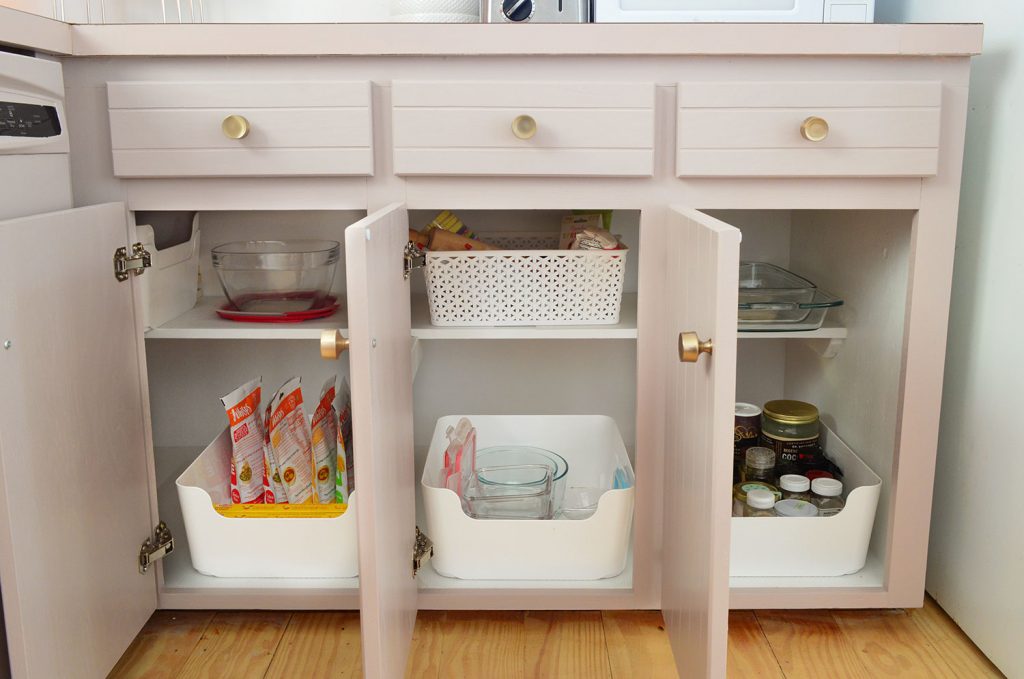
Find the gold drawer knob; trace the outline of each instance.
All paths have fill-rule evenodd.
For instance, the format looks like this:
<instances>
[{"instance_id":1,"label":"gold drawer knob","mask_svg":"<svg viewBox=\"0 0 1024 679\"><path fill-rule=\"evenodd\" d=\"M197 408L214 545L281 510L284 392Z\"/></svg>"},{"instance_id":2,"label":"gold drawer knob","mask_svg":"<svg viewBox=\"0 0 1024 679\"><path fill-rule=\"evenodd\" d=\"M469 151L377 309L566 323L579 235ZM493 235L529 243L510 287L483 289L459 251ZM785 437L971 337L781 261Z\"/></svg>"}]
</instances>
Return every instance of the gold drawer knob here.
<instances>
[{"instance_id":1,"label":"gold drawer knob","mask_svg":"<svg viewBox=\"0 0 1024 679\"><path fill-rule=\"evenodd\" d=\"M711 339L705 340L700 340L699 335L695 332L681 332L679 335L679 357L681 362L686 363L696 363L701 354L705 353L709 355L713 354L713 343Z\"/></svg>"},{"instance_id":2,"label":"gold drawer knob","mask_svg":"<svg viewBox=\"0 0 1024 679\"><path fill-rule=\"evenodd\" d=\"M322 358L329 360L334 360L339 358L341 354L349 349L349 340L341 335L340 330L328 330L326 329L321 331L320 344L320 353Z\"/></svg>"},{"instance_id":3,"label":"gold drawer knob","mask_svg":"<svg viewBox=\"0 0 1024 679\"><path fill-rule=\"evenodd\" d=\"M238 115L228 115L222 122L221 128L223 133L227 138L237 140L245 138L250 133L250 123L244 116Z\"/></svg>"},{"instance_id":4,"label":"gold drawer knob","mask_svg":"<svg viewBox=\"0 0 1024 679\"><path fill-rule=\"evenodd\" d=\"M812 142L820 142L826 139L829 133L829 123L824 119L816 116L812 116L805 119L801 125L800 132L802 137L806 140Z\"/></svg>"},{"instance_id":5,"label":"gold drawer knob","mask_svg":"<svg viewBox=\"0 0 1024 679\"><path fill-rule=\"evenodd\" d=\"M537 131L537 125L536 121L532 116L526 115L519 115L512 121L512 129L513 133L517 138L525 140L533 137Z\"/></svg>"}]
</instances>

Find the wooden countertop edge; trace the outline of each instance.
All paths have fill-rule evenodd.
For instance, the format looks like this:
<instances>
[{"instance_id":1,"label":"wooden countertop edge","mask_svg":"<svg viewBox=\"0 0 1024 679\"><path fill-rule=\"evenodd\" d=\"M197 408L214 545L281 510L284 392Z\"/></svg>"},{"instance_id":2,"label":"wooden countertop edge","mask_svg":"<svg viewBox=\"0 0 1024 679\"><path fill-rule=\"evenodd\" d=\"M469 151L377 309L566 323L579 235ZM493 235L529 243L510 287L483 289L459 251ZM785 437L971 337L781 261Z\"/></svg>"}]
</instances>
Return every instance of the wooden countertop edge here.
<instances>
[{"instance_id":1,"label":"wooden countertop edge","mask_svg":"<svg viewBox=\"0 0 1024 679\"><path fill-rule=\"evenodd\" d=\"M885 56L893 57L969 56L981 53L984 26L977 24L553 24L542 25L458 24L230 24L76 25L70 26L73 56L523 56Z\"/></svg>"}]
</instances>

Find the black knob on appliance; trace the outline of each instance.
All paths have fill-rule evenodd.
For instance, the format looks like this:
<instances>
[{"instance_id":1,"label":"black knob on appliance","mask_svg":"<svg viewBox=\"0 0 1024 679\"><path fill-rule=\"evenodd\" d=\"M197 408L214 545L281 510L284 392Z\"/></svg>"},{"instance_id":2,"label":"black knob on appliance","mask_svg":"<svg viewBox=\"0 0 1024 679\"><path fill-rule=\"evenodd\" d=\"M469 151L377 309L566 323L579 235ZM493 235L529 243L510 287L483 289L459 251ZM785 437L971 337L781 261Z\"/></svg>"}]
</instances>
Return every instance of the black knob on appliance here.
<instances>
[{"instance_id":1,"label":"black knob on appliance","mask_svg":"<svg viewBox=\"0 0 1024 679\"><path fill-rule=\"evenodd\" d=\"M502 5L502 12L509 21L520 22L529 20L534 11L534 0L503 0Z\"/></svg>"}]
</instances>

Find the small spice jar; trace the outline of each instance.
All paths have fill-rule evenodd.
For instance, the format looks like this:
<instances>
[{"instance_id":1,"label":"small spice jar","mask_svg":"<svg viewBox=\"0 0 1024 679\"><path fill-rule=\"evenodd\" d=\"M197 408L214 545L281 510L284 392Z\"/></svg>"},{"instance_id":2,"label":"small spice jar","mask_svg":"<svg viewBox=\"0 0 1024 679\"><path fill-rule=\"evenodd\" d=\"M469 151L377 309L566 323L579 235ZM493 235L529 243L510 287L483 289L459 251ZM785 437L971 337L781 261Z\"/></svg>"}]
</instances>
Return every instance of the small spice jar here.
<instances>
[{"instance_id":1,"label":"small spice jar","mask_svg":"<svg viewBox=\"0 0 1024 679\"><path fill-rule=\"evenodd\" d=\"M782 491L782 497L784 500L791 499L800 500L806 502L811 502L811 497L810 488L811 482L807 477L796 474L783 474L779 480L779 486Z\"/></svg>"},{"instance_id":2,"label":"small spice jar","mask_svg":"<svg viewBox=\"0 0 1024 679\"><path fill-rule=\"evenodd\" d=\"M839 513L844 508L845 503L842 497L843 485L840 480L829 478L817 478L811 483L812 501L818 509L819 516L828 517Z\"/></svg>"},{"instance_id":3,"label":"small spice jar","mask_svg":"<svg viewBox=\"0 0 1024 679\"><path fill-rule=\"evenodd\" d=\"M801 461L801 454L806 457L814 457L819 444L819 412L816 406L804 402L792 400L776 400L767 402L764 406L761 425L761 445L773 449L776 454L776 462L779 467L789 468Z\"/></svg>"},{"instance_id":4,"label":"small spice jar","mask_svg":"<svg viewBox=\"0 0 1024 679\"><path fill-rule=\"evenodd\" d=\"M744 509L744 517L773 517L775 514L773 509L775 504L775 496L771 491L759 489L755 489L748 492L746 506Z\"/></svg>"},{"instance_id":5,"label":"small spice jar","mask_svg":"<svg viewBox=\"0 0 1024 679\"><path fill-rule=\"evenodd\" d=\"M758 481L772 483L775 479L775 469L776 453L772 449L759 446L755 446L747 449L745 454L744 481Z\"/></svg>"},{"instance_id":6,"label":"small spice jar","mask_svg":"<svg viewBox=\"0 0 1024 679\"><path fill-rule=\"evenodd\" d=\"M819 513L817 507L810 502L794 499L784 499L774 504L774 511L776 516L790 518L808 518L817 517Z\"/></svg>"},{"instance_id":7,"label":"small spice jar","mask_svg":"<svg viewBox=\"0 0 1024 679\"><path fill-rule=\"evenodd\" d=\"M772 493L776 500L781 499L781 492L774 485L760 482L742 482L734 485L733 498L733 517L742 517L744 514L744 509L746 505L748 492L752 490L766 490Z\"/></svg>"}]
</instances>

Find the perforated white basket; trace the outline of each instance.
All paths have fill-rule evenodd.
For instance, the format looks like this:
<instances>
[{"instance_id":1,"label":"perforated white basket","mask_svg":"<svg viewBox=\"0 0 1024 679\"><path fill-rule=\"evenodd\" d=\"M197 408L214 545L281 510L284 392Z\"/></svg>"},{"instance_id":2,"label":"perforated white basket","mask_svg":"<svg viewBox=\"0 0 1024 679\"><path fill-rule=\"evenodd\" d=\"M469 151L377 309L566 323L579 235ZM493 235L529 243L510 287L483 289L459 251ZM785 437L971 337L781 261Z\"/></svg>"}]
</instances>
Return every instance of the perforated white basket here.
<instances>
[{"instance_id":1,"label":"perforated white basket","mask_svg":"<svg viewBox=\"0 0 1024 679\"><path fill-rule=\"evenodd\" d=\"M486 241L507 249L496 251L426 252L425 278L432 324L440 326L583 325L616 324L619 320L628 249L609 251L558 249L558 233L538 233L487 233Z\"/></svg>"}]
</instances>

